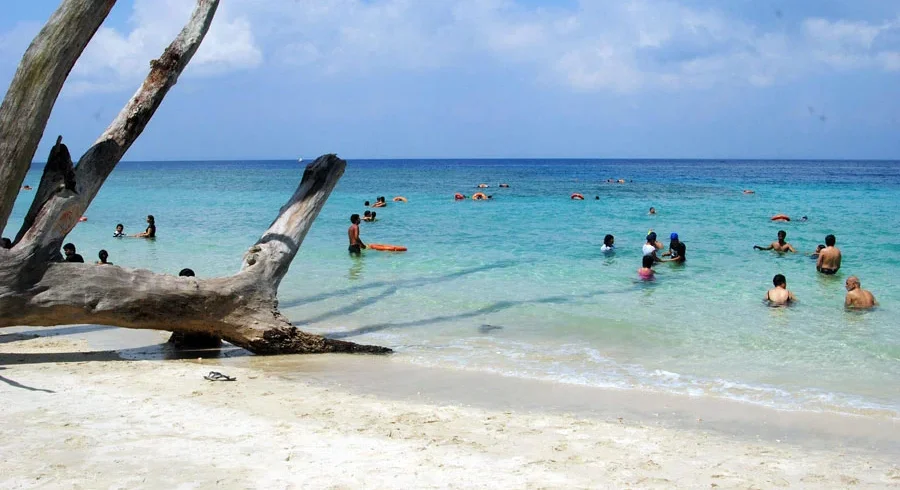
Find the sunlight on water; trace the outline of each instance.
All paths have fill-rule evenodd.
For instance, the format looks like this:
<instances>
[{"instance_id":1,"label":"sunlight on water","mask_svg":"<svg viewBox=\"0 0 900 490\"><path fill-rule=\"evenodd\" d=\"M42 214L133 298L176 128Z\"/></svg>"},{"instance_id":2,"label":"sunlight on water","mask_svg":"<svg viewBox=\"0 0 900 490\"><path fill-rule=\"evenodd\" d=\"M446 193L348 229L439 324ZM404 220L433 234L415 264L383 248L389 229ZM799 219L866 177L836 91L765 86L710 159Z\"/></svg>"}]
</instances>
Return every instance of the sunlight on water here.
<instances>
[{"instance_id":1,"label":"sunlight on water","mask_svg":"<svg viewBox=\"0 0 900 490\"><path fill-rule=\"evenodd\" d=\"M408 362L599 386L650 389L731 397L785 408L899 411L900 403L900 331L893 317L900 294L897 287L900 196L900 164L880 162L499 161L353 161L309 234L280 291L282 310L305 329L355 341L390 345ZM89 261L104 247L115 264L172 273L189 266L202 277L234 273L244 250L258 238L296 186L303 168L295 162L233 162L225 163L128 163L116 170L70 238ZM837 277L818 276L811 258L752 251L752 245L770 243L781 228L799 251L811 252L827 233L837 234L845 265ZM665 243L673 230L688 244L686 266L659 265L655 284L636 282L643 237L652 228ZM378 210L379 222L362 224L363 241L409 246L404 254L368 251L358 260L346 255L348 216L379 195L410 199ZM861 314L843 311L843 279L857 274L883 305L878 310ZM783 273L801 302L795 308L774 310L764 307L761 300L775 273ZM159 236L156 241L111 238L115 223L124 223L129 234L141 231L146 214L155 214ZM453 201L455 191L471 195L479 182L489 183L493 202ZM616 235L617 253L604 257L598 249L605 233ZM10 226L19 224L32 193L23 192ZM770 215L810 216L808 222L772 223ZM36 187L40 173L31 172L26 183ZM570 201L571 192L583 192L586 201ZM607 178L627 179L627 184L606 184ZM656 216L646 215L650 205L659 210Z\"/></svg>"}]
</instances>

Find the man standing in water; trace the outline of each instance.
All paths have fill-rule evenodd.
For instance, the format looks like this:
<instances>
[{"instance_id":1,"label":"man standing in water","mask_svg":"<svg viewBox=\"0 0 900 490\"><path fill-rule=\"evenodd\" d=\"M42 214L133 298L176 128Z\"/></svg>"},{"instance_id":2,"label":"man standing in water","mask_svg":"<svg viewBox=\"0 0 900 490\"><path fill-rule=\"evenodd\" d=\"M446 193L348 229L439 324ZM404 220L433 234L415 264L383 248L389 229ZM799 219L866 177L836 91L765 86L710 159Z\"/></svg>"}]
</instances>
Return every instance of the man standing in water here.
<instances>
[{"instance_id":1,"label":"man standing in water","mask_svg":"<svg viewBox=\"0 0 900 490\"><path fill-rule=\"evenodd\" d=\"M830 234L825 237L825 243L826 247L820 251L817 260L816 268L820 273L828 275L833 275L840 269L842 256L840 250L835 246L836 240L834 234Z\"/></svg>"},{"instance_id":2,"label":"man standing in water","mask_svg":"<svg viewBox=\"0 0 900 490\"><path fill-rule=\"evenodd\" d=\"M788 252L795 253L796 251L792 246L792 245L786 242L786 232L783 230L779 230L777 233L777 241L772 242L769 246L763 247L756 245L752 248L759 250L774 250L778 252Z\"/></svg>"},{"instance_id":3,"label":"man standing in water","mask_svg":"<svg viewBox=\"0 0 900 490\"><path fill-rule=\"evenodd\" d=\"M848 291L845 300L845 308L866 309L873 308L877 303L871 292L862 288L860 281L856 276L851 276L846 280L845 287Z\"/></svg>"},{"instance_id":4,"label":"man standing in water","mask_svg":"<svg viewBox=\"0 0 900 490\"><path fill-rule=\"evenodd\" d=\"M359 229L360 217L358 214L354 214L349 218L352 224L348 229L349 246L348 250L351 255L361 255L361 249L367 248L361 240L359 234Z\"/></svg>"}]
</instances>

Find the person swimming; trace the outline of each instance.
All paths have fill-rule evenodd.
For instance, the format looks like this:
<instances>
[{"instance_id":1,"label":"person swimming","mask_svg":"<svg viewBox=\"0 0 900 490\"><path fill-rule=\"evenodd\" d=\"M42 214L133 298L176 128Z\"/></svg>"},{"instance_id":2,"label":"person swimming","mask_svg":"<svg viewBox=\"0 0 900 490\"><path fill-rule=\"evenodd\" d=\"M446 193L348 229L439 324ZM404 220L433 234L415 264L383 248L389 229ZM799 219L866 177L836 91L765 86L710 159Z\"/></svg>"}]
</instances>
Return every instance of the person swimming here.
<instances>
[{"instance_id":1,"label":"person swimming","mask_svg":"<svg viewBox=\"0 0 900 490\"><path fill-rule=\"evenodd\" d=\"M603 253L610 253L615 251L614 240L614 236L610 234L606 234L603 240L603 244L600 249Z\"/></svg>"},{"instance_id":2,"label":"person swimming","mask_svg":"<svg viewBox=\"0 0 900 490\"><path fill-rule=\"evenodd\" d=\"M107 261L108 257L108 252L105 250L100 250L98 254L99 260L96 264L99 265L115 265L112 263Z\"/></svg>"},{"instance_id":3,"label":"person swimming","mask_svg":"<svg viewBox=\"0 0 900 490\"><path fill-rule=\"evenodd\" d=\"M116 225L115 230L113 237L119 238L127 236L124 232L124 228L123 224L120 223Z\"/></svg>"},{"instance_id":4,"label":"person swimming","mask_svg":"<svg viewBox=\"0 0 900 490\"><path fill-rule=\"evenodd\" d=\"M655 277L655 273L652 267L654 263L654 257L651 255L644 255L642 258L642 267L638 269L638 274L639 278L643 281L652 281Z\"/></svg>"},{"instance_id":5,"label":"person swimming","mask_svg":"<svg viewBox=\"0 0 900 490\"><path fill-rule=\"evenodd\" d=\"M785 276L781 274L776 274L773 279L773 288L767 291L765 298L765 301L771 306L786 306L795 303L797 300L793 293L787 289Z\"/></svg>"}]
</instances>

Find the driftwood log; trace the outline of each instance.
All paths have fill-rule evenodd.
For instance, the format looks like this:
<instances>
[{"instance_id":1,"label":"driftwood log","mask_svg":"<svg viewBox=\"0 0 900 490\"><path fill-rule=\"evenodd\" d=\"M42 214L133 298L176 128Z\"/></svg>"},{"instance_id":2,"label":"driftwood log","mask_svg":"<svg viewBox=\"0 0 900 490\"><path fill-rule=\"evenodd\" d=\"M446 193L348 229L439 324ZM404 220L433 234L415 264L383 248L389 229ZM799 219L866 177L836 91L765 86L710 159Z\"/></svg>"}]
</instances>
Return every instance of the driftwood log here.
<instances>
[{"instance_id":1,"label":"driftwood log","mask_svg":"<svg viewBox=\"0 0 900 490\"><path fill-rule=\"evenodd\" d=\"M107 129L73 166L69 152L59 137L52 150L36 195L10 250L0 248L0 326L47 326L84 323L217 336L257 354L345 352L386 353L390 349L325 338L299 331L278 311L277 290L307 232L344 171L346 163L334 155L323 155L306 167L299 186L261 238L244 255L241 270L231 277L208 279L163 275L144 270L61 262L59 248L127 150L139 136L202 42L217 8L219 0L199 0L189 22L158 59L152 61L149 76ZM70 70L116 1L112 0L64 0L26 52L0 108L0 228L4 230L54 103Z\"/></svg>"}]
</instances>

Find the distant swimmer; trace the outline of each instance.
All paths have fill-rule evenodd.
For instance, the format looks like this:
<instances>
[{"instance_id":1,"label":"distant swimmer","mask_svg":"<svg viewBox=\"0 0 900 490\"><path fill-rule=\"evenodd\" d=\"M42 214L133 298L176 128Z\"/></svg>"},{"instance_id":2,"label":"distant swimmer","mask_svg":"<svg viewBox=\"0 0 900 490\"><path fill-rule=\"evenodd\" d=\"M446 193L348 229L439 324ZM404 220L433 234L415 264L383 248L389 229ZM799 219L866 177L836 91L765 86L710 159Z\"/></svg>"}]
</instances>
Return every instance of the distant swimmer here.
<instances>
[{"instance_id":1,"label":"distant swimmer","mask_svg":"<svg viewBox=\"0 0 900 490\"><path fill-rule=\"evenodd\" d=\"M825 243L826 247L820 251L817 259L816 268L821 274L832 275L837 273L841 266L842 255L840 250L835 246L836 240L834 234L830 234L825 237Z\"/></svg>"},{"instance_id":2,"label":"distant swimmer","mask_svg":"<svg viewBox=\"0 0 900 490\"><path fill-rule=\"evenodd\" d=\"M595 200L600 200L600 199L599 195L595 195Z\"/></svg>"},{"instance_id":3,"label":"distant swimmer","mask_svg":"<svg viewBox=\"0 0 900 490\"><path fill-rule=\"evenodd\" d=\"M615 251L614 240L615 242L614 236L610 234L606 234L603 240L603 244L600 249L603 253L610 253Z\"/></svg>"},{"instance_id":4,"label":"distant swimmer","mask_svg":"<svg viewBox=\"0 0 900 490\"><path fill-rule=\"evenodd\" d=\"M482 183L477 185L477 188L488 188L489 186L489 185L485 183Z\"/></svg>"},{"instance_id":5,"label":"distant swimmer","mask_svg":"<svg viewBox=\"0 0 900 490\"><path fill-rule=\"evenodd\" d=\"M619 179L617 182L620 184L623 184L627 182L623 179Z\"/></svg>"},{"instance_id":6,"label":"distant swimmer","mask_svg":"<svg viewBox=\"0 0 900 490\"><path fill-rule=\"evenodd\" d=\"M148 215L146 220L148 225L144 232L133 235L134 237L145 238L155 238L156 228L154 215Z\"/></svg>"},{"instance_id":7,"label":"distant swimmer","mask_svg":"<svg viewBox=\"0 0 900 490\"><path fill-rule=\"evenodd\" d=\"M499 186L501 188L508 188L510 187L509 184L505 183L500 183Z\"/></svg>"},{"instance_id":8,"label":"distant swimmer","mask_svg":"<svg viewBox=\"0 0 900 490\"><path fill-rule=\"evenodd\" d=\"M386 207L387 205L386 200L385 202L385 197L381 196L377 197L376 202L371 206L374 207Z\"/></svg>"},{"instance_id":9,"label":"distant swimmer","mask_svg":"<svg viewBox=\"0 0 900 490\"><path fill-rule=\"evenodd\" d=\"M364 203L364 207L370 207L370 201L365 201Z\"/></svg>"},{"instance_id":10,"label":"distant swimmer","mask_svg":"<svg viewBox=\"0 0 900 490\"><path fill-rule=\"evenodd\" d=\"M24 190L29 191L27 190L32 190L32 187L28 185L25 185L21 188Z\"/></svg>"},{"instance_id":11,"label":"distant swimmer","mask_svg":"<svg viewBox=\"0 0 900 490\"><path fill-rule=\"evenodd\" d=\"M455 193L454 198L455 200L460 201L458 200L463 200L467 198L468 197L460 193Z\"/></svg>"},{"instance_id":12,"label":"distant swimmer","mask_svg":"<svg viewBox=\"0 0 900 490\"><path fill-rule=\"evenodd\" d=\"M368 222L373 220L372 215L372 211L368 210L366 210L363 215L362 217L362 221L366 221Z\"/></svg>"},{"instance_id":13,"label":"distant swimmer","mask_svg":"<svg viewBox=\"0 0 900 490\"><path fill-rule=\"evenodd\" d=\"M787 306L797 301L796 297L787 288L785 275L778 274L773 277L773 288L767 291L765 298L765 301L771 306Z\"/></svg>"},{"instance_id":14,"label":"distant swimmer","mask_svg":"<svg viewBox=\"0 0 900 490\"><path fill-rule=\"evenodd\" d=\"M119 238L127 236L124 232L124 228L123 224L120 223L116 225L115 230L113 237Z\"/></svg>"},{"instance_id":15,"label":"distant swimmer","mask_svg":"<svg viewBox=\"0 0 900 490\"><path fill-rule=\"evenodd\" d=\"M788 252L795 253L796 251L791 245L785 241L786 237L786 232L783 230L779 230L777 233L777 240L773 242L767 247L763 247L756 245L752 248L759 250L774 250L781 253Z\"/></svg>"},{"instance_id":16,"label":"distant swimmer","mask_svg":"<svg viewBox=\"0 0 900 490\"><path fill-rule=\"evenodd\" d=\"M105 250L100 250L98 255L99 259L99 261L95 263L98 265L113 265L113 263L107 261L108 257L108 252Z\"/></svg>"},{"instance_id":17,"label":"distant swimmer","mask_svg":"<svg viewBox=\"0 0 900 490\"><path fill-rule=\"evenodd\" d=\"M642 267L638 269L638 275L641 280L646 281L650 281L654 280L655 276L655 272L652 268L654 261L654 257L650 255L644 255L642 258Z\"/></svg>"},{"instance_id":18,"label":"distant swimmer","mask_svg":"<svg viewBox=\"0 0 900 490\"><path fill-rule=\"evenodd\" d=\"M851 309L869 309L877 306L876 300L871 292L862 288L860 281L856 276L851 276L846 280L845 287L847 292L845 299L845 307Z\"/></svg>"},{"instance_id":19,"label":"distant swimmer","mask_svg":"<svg viewBox=\"0 0 900 490\"><path fill-rule=\"evenodd\" d=\"M650 207L648 214L649 215L655 215L656 213L655 207Z\"/></svg>"},{"instance_id":20,"label":"distant swimmer","mask_svg":"<svg viewBox=\"0 0 900 490\"><path fill-rule=\"evenodd\" d=\"M360 218L359 214L352 214L350 218L351 225L348 229L349 246L348 250L351 255L361 255L361 249L365 249L366 245L361 241L359 228Z\"/></svg>"},{"instance_id":21,"label":"distant swimmer","mask_svg":"<svg viewBox=\"0 0 900 490\"><path fill-rule=\"evenodd\" d=\"M750 189L745 189L744 191L743 189L743 194L755 194L755 191Z\"/></svg>"}]
</instances>

